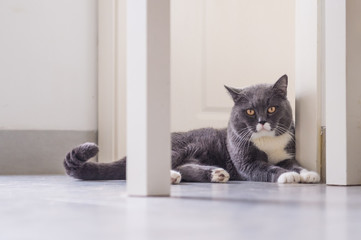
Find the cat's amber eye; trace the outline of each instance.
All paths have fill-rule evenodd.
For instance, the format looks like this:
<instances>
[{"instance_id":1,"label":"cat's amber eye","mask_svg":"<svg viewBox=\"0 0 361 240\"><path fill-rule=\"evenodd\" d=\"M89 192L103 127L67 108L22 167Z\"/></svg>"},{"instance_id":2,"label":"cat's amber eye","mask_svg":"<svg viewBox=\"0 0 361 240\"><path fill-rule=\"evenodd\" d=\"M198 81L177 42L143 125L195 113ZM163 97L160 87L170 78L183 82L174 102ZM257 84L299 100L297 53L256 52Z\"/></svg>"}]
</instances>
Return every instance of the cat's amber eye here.
<instances>
[{"instance_id":1,"label":"cat's amber eye","mask_svg":"<svg viewBox=\"0 0 361 240\"><path fill-rule=\"evenodd\" d=\"M252 109L247 109L247 111L246 111L249 116L253 116L255 113L256 112Z\"/></svg>"},{"instance_id":2,"label":"cat's amber eye","mask_svg":"<svg viewBox=\"0 0 361 240\"><path fill-rule=\"evenodd\" d=\"M274 113L276 111L276 107L269 107L268 109L268 113Z\"/></svg>"}]
</instances>

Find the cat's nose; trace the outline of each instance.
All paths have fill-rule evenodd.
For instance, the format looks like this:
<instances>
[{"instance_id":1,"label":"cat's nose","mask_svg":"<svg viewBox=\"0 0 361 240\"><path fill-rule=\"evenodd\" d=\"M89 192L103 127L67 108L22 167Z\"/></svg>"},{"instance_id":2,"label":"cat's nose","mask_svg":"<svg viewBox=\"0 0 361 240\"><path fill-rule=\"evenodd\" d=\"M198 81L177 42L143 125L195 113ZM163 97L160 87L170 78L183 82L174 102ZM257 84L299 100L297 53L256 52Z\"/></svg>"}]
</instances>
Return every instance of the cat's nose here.
<instances>
[{"instance_id":1,"label":"cat's nose","mask_svg":"<svg viewBox=\"0 0 361 240\"><path fill-rule=\"evenodd\" d=\"M263 125L267 122L265 121L261 120L263 121L261 121L257 122Z\"/></svg>"}]
</instances>

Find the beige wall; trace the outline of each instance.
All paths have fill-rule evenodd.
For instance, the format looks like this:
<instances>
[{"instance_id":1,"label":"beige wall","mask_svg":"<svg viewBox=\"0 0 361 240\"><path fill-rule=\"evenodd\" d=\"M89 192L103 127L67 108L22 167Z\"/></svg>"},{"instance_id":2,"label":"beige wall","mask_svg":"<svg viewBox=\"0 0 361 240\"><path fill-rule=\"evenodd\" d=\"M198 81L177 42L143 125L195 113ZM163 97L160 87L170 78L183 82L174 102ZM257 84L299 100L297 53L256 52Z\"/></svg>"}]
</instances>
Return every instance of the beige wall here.
<instances>
[{"instance_id":1,"label":"beige wall","mask_svg":"<svg viewBox=\"0 0 361 240\"><path fill-rule=\"evenodd\" d=\"M254 1L238 0L194 0L190 1L178 0L172 0L172 7L172 126L172 130L188 130L194 128L211 126L216 127L226 126L232 102L222 85L242 87L258 83L274 83L282 74L288 74L290 80L289 97L294 107L294 67L295 63L294 56L295 51L294 42L294 14L295 0L258 0Z\"/></svg>"},{"instance_id":2,"label":"beige wall","mask_svg":"<svg viewBox=\"0 0 361 240\"><path fill-rule=\"evenodd\" d=\"M0 44L0 129L62 130L97 130L97 0L80 0L74 1L70 0L58 1L36 0L0 0L0 27L1 31Z\"/></svg>"}]
</instances>

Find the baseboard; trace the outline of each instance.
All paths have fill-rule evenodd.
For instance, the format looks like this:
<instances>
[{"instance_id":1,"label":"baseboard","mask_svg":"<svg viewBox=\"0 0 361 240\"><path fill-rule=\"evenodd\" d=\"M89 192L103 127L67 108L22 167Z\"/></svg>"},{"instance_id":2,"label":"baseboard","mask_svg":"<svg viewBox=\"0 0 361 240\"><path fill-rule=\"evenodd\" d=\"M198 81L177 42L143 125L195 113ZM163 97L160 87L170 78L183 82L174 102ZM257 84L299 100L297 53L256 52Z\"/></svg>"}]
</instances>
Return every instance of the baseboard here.
<instances>
[{"instance_id":1,"label":"baseboard","mask_svg":"<svg viewBox=\"0 0 361 240\"><path fill-rule=\"evenodd\" d=\"M0 174L5 175L45 174L64 174L63 160L67 152L68 152L74 147L85 142L97 142L97 131L74 131L52 130L0 130Z\"/></svg>"}]
</instances>

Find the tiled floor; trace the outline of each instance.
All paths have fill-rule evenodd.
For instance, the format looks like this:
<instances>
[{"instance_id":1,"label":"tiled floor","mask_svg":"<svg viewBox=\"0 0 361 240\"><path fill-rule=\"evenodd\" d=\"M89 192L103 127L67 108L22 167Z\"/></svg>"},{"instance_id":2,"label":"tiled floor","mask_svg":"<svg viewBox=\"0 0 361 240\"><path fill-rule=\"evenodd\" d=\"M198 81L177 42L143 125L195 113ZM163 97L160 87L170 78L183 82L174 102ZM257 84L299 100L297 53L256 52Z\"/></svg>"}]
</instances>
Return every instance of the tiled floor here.
<instances>
[{"instance_id":1,"label":"tiled floor","mask_svg":"<svg viewBox=\"0 0 361 240\"><path fill-rule=\"evenodd\" d=\"M0 240L20 239L25 240L30 239L39 240L46 239L53 240L62 239L69 240L74 239L78 240L147 239L198 239L238 239L267 239L361 239L361 187L334 187L322 185L280 185L268 183L234 182L223 184L193 183L184 183L172 187L172 198L141 198L127 197L125 181L79 181L63 176L1 176L0 181Z\"/></svg>"}]
</instances>

